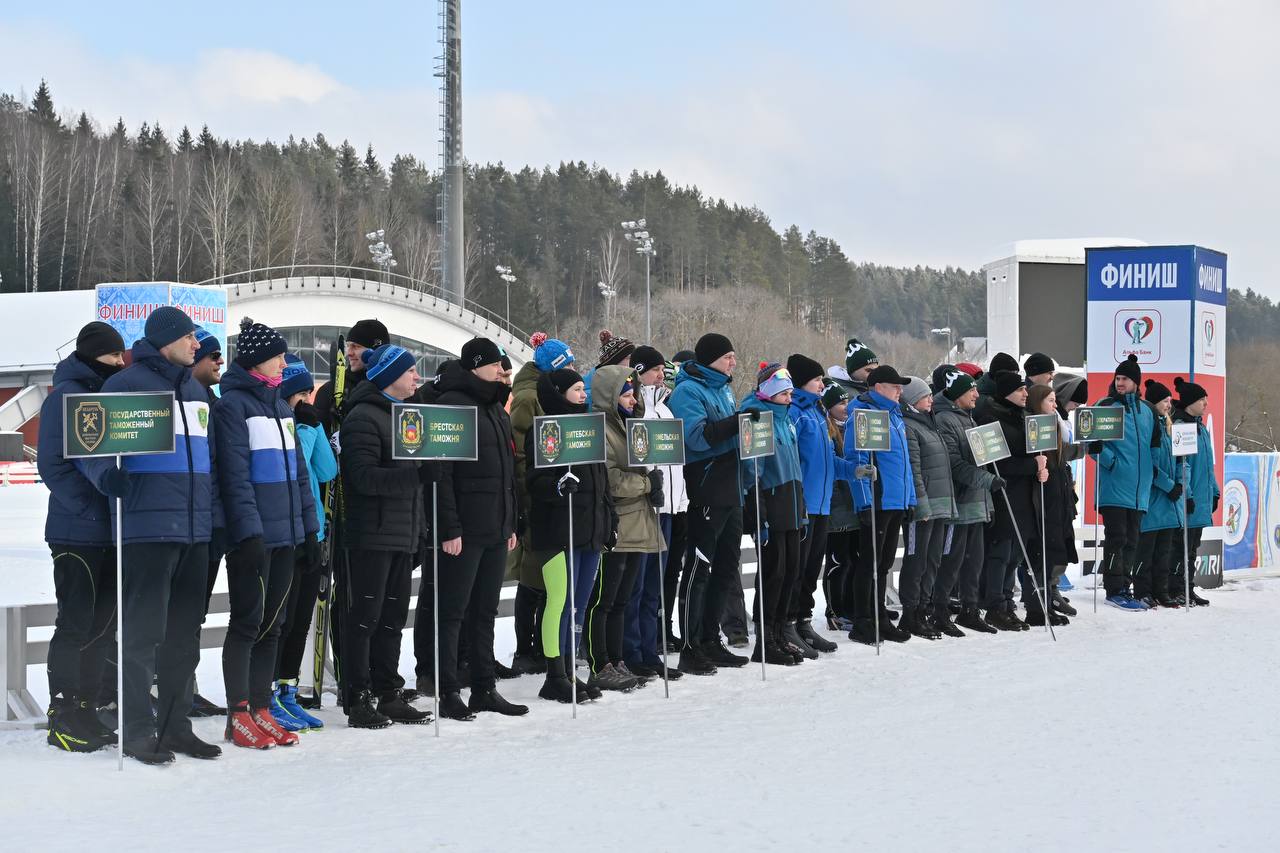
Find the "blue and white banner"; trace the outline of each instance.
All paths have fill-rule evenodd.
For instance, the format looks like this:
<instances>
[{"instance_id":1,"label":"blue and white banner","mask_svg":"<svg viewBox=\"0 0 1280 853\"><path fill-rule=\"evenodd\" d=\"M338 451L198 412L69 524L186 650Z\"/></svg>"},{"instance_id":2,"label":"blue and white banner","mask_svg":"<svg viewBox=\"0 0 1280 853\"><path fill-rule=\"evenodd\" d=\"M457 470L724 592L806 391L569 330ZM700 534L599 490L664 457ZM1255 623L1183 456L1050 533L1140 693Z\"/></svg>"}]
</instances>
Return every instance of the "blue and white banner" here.
<instances>
[{"instance_id":1,"label":"blue and white banner","mask_svg":"<svg viewBox=\"0 0 1280 853\"><path fill-rule=\"evenodd\" d=\"M113 326L122 336L127 349L142 337L147 317L157 308L168 305L180 308L198 325L203 326L220 341L223 351L227 351L226 332L227 298L225 289L214 286L198 286L164 282L100 284L96 286L96 318Z\"/></svg>"}]
</instances>

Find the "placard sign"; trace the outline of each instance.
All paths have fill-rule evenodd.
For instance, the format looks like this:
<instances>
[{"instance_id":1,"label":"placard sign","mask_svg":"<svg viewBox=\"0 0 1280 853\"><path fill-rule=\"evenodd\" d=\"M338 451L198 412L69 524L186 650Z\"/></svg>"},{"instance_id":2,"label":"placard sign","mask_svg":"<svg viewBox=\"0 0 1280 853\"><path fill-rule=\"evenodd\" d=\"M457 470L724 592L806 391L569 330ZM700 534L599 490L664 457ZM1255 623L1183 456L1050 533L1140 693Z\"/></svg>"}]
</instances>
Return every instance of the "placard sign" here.
<instances>
[{"instance_id":1,"label":"placard sign","mask_svg":"<svg viewBox=\"0 0 1280 853\"><path fill-rule=\"evenodd\" d=\"M1030 415L1025 418L1026 444L1026 453L1035 454L1057 450L1058 446L1058 416L1054 414Z\"/></svg>"},{"instance_id":2,"label":"placard sign","mask_svg":"<svg viewBox=\"0 0 1280 853\"><path fill-rule=\"evenodd\" d=\"M771 456L775 454L775 439L773 427L773 412L761 411L759 421L753 421L751 415L746 413L739 414L740 459L751 459Z\"/></svg>"},{"instance_id":3,"label":"placard sign","mask_svg":"<svg viewBox=\"0 0 1280 853\"><path fill-rule=\"evenodd\" d=\"M983 466L1009 458L1011 454L1002 429L1000 423L989 423L966 430L966 436L974 456L976 466Z\"/></svg>"},{"instance_id":4,"label":"placard sign","mask_svg":"<svg viewBox=\"0 0 1280 853\"><path fill-rule=\"evenodd\" d=\"M891 450L891 436L890 415L886 411L857 408L849 410L853 413L853 427L855 431L855 449L859 451L878 452L886 452Z\"/></svg>"},{"instance_id":5,"label":"placard sign","mask_svg":"<svg viewBox=\"0 0 1280 853\"><path fill-rule=\"evenodd\" d=\"M428 460L473 461L477 459L477 415L475 407L401 403L392 405L392 458L398 460Z\"/></svg>"},{"instance_id":6,"label":"placard sign","mask_svg":"<svg viewBox=\"0 0 1280 853\"><path fill-rule=\"evenodd\" d=\"M605 463L606 459L605 428L605 415L600 413L535 417L533 427L535 437L535 468L554 467L581 464Z\"/></svg>"},{"instance_id":7,"label":"placard sign","mask_svg":"<svg viewBox=\"0 0 1280 853\"><path fill-rule=\"evenodd\" d=\"M1080 407L1074 411L1074 442L1079 443L1095 441L1115 441L1124 439L1124 408L1120 406Z\"/></svg>"},{"instance_id":8,"label":"placard sign","mask_svg":"<svg viewBox=\"0 0 1280 853\"><path fill-rule=\"evenodd\" d=\"M75 458L173 453L175 449L174 392L105 392L86 394L68 394L63 397L64 441L63 454L65 458ZM200 408L200 417L207 422L201 425L207 427L208 408Z\"/></svg>"},{"instance_id":9,"label":"placard sign","mask_svg":"<svg viewBox=\"0 0 1280 853\"><path fill-rule=\"evenodd\" d=\"M1196 423L1174 423L1172 427L1171 441L1173 457L1178 457L1194 455L1198 454L1198 428Z\"/></svg>"},{"instance_id":10,"label":"placard sign","mask_svg":"<svg viewBox=\"0 0 1280 853\"><path fill-rule=\"evenodd\" d=\"M628 419L626 423L628 466L659 465L683 465L685 460L683 419Z\"/></svg>"}]
</instances>

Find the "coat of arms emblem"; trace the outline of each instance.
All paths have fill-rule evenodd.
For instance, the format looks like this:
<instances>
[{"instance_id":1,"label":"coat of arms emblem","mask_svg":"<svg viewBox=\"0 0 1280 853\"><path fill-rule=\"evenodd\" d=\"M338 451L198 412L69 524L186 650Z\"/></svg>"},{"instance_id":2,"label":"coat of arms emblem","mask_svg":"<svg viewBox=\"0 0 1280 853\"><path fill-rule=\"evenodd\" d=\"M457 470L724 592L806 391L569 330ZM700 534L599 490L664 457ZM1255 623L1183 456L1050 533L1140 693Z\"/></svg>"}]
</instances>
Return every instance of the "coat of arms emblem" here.
<instances>
[{"instance_id":1,"label":"coat of arms emblem","mask_svg":"<svg viewBox=\"0 0 1280 853\"><path fill-rule=\"evenodd\" d=\"M642 423L632 425L631 440L632 450L634 457L638 462L643 463L646 459L649 453L650 447L650 436L646 425Z\"/></svg>"},{"instance_id":2,"label":"coat of arms emblem","mask_svg":"<svg viewBox=\"0 0 1280 853\"><path fill-rule=\"evenodd\" d=\"M539 435L539 442L543 458L549 463L553 463L561 453L563 445L560 424L555 420L542 423Z\"/></svg>"},{"instance_id":3,"label":"coat of arms emblem","mask_svg":"<svg viewBox=\"0 0 1280 853\"><path fill-rule=\"evenodd\" d=\"M402 412L400 418L399 436L402 445L406 452L415 453L420 449L423 443L423 424L421 415L418 411L409 409Z\"/></svg>"},{"instance_id":4,"label":"coat of arms emblem","mask_svg":"<svg viewBox=\"0 0 1280 853\"><path fill-rule=\"evenodd\" d=\"M87 451L92 452L99 446L106 434L105 429L106 412L104 406L98 402L82 402L77 405L74 418L74 429L77 440Z\"/></svg>"}]
</instances>

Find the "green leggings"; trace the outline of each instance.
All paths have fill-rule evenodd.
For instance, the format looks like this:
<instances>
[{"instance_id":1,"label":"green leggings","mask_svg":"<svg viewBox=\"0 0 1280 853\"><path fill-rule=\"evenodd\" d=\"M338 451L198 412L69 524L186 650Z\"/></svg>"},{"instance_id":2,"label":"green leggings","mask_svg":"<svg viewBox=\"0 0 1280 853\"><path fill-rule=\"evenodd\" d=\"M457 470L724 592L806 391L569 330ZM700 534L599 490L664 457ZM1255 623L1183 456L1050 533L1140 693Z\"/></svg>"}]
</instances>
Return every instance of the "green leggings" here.
<instances>
[{"instance_id":1,"label":"green leggings","mask_svg":"<svg viewBox=\"0 0 1280 853\"><path fill-rule=\"evenodd\" d=\"M573 655L576 650L570 639L571 633L567 603L568 591L568 568L565 551L552 554L542 553L538 555L542 568L542 575L546 591L546 596L541 623L541 637L544 655L549 658ZM581 628L591 590L597 571L600 553L583 549L574 550L574 566L577 583L575 588L576 628Z\"/></svg>"}]
</instances>

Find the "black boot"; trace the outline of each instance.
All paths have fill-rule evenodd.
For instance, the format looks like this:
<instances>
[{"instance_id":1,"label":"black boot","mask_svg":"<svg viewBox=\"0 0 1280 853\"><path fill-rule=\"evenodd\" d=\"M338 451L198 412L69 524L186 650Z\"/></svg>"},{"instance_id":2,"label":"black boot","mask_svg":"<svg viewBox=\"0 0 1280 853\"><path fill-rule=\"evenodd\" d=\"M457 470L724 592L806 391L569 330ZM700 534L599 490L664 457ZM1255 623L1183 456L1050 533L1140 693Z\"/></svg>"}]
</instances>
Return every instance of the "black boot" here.
<instances>
[{"instance_id":1,"label":"black boot","mask_svg":"<svg viewBox=\"0 0 1280 853\"><path fill-rule=\"evenodd\" d=\"M997 629L984 620L977 608L964 607L955 621L957 625L980 633L997 634Z\"/></svg>"},{"instance_id":2,"label":"black boot","mask_svg":"<svg viewBox=\"0 0 1280 853\"><path fill-rule=\"evenodd\" d=\"M723 666L736 668L745 666L748 662L747 656L733 654L717 640L705 643L699 649L702 656L716 667Z\"/></svg>"},{"instance_id":3,"label":"black boot","mask_svg":"<svg viewBox=\"0 0 1280 853\"><path fill-rule=\"evenodd\" d=\"M529 674L542 674L547 672L547 659L540 654L528 653L517 653L514 658L510 669L518 676Z\"/></svg>"},{"instance_id":4,"label":"black boot","mask_svg":"<svg viewBox=\"0 0 1280 853\"><path fill-rule=\"evenodd\" d=\"M221 748L217 745L205 742L189 730L180 734L166 734L165 738L159 742L160 747L173 753L203 760L211 760L219 758L222 754Z\"/></svg>"},{"instance_id":5,"label":"black boot","mask_svg":"<svg viewBox=\"0 0 1280 853\"><path fill-rule=\"evenodd\" d=\"M414 725L432 722L434 718L431 711L420 710L411 705L401 690L394 690L386 693L381 696L378 703L378 712L394 723Z\"/></svg>"},{"instance_id":6,"label":"black boot","mask_svg":"<svg viewBox=\"0 0 1280 853\"><path fill-rule=\"evenodd\" d=\"M715 675L718 671L716 666L702 654L696 647L687 646L680 651L678 669L685 674L694 675Z\"/></svg>"},{"instance_id":7,"label":"black boot","mask_svg":"<svg viewBox=\"0 0 1280 853\"><path fill-rule=\"evenodd\" d=\"M558 657L545 660L546 678L538 694L540 698L563 703L569 703L573 702L574 686L565 675L563 658ZM580 700L588 699L587 695L580 695Z\"/></svg>"},{"instance_id":8,"label":"black boot","mask_svg":"<svg viewBox=\"0 0 1280 853\"><path fill-rule=\"evenodd\" d=\"M780 626L779 634L785 650L791 652L793 648L800 653L802 659L815 660L820 657L819 652L808 644L799 633L795 622L788 621Z\"/></svg>"},{"instance_id":9,"label":"black boot","mask_svg":"<svg viewBox=\"0 0 1280 853\"><path fill-rule=\"evenodd\" d=\"M353 697L347 708L348 726L352 728L371 729L381 729L391 726L391 719L374 708L371 690L362 690Z\"/></svg>"},{"instance_id":10,"label":"black boot","mask_svg":"<svg viewBox=\"0 0 1280 853\"><path fill-rule=\"evenodd\" d=\"M770 628L762 642L758 632L757 639L751 658L751 662L760 663L762 652L766 664L785 666L794 666L798 663L793 655L785 649L781 647L778 641L778 632Z\"/></svg>"},{"instance_id":11,"label":"black boot","mask_svg":"<svg viewBox=\"0 0 1280 853\"><path fill-rule=\"evenodd\" d=\"M47 743L65 751L74 752L93 752L103 748L108 742L98 735L94 729L85 724L76 701L68 698L58 697L52 700L47 712L48 724Z\"/></svg>"},{"instance_id":12,"label":"black boot","mask_svg":"<svg viewBox=\"0 0 1280 853\"><path fill-rule=\"evenodd\" d=\"M959 629L953 621L948 607L941 609L935 609L931 616L933 626L943 635L950 637L960 638L966 636L964 632Z\"/></svg>"},{"instance_id":13,"label":"black boot","mask_svg":"<svg viewBox=\"0 0 1280 853\"><path fill-rule=\"evenodd\" d=\"M814 629L810 619L799 619L795 624L796 631L806 644L820 653L832 653L838 650L837 644L830 641L818 634Z\"/></svg>"},{"instance_id":14,"label":"black boot","mask_svg":"<svg viewBox=\"0 0 1280 853\"><path fill-rule=\"evenodd\" d=\"M853 620L853 628L849 631L848 636L850 640L867 645L876 645L877 641L873 619L860 618Z\"/></svg>"},{"instance_id":15,"label":"black boot","mask_svg":"<svg viewBox=\"0 0 1280 853\"><path fill-rule=\"evenodd\" d=\"M1051 610L1069 617L1077 615L1077 611L1056 589L1052 591L1051 604Z\"/></svg>"},{"instance_id":16,"label":"black boot","mask_svg":"<svg viewBox=\"0 0 1280 853\"><path fill-rule=\"evenodd\" d=\"M986 616L986 622L990 627L999 631L1010 632L1022 631L1026 626L1021 620L1017 620L1006 610L1002 607L988 608Z\"/></svg>"},{"instance_id":17,"label":"black boot","mask_svg":"<svg viewBox=\"0 0 1280 853\"><path fill-rule=\"evenodd\" d=\"M118 736L114 729L104 723L98 714L97 709L93 703L84 699L77 699L76 703L75 712L85 730L89 732L106 745L118 745Z\"/></svg>"},{"instance_id":18,"label":"black boot","mask_svg":"<svg viewBox=\"0 0 1280 853\"><path fill-rule=\"evenodd\" d=\"M155 733L140 738L123 742L123 751L126 756L145 764L154 766L169 764L175 762L175 756L173 752L161 746Z\"/></svg>"},{"instance_id":19,"label":"black boot","mask_svg":"<svg viewBox=\"0 0 1280 853\"><path fill-rule=\"evenodd\" d=\"M222 717L226 715L226 709L207 699L198 693L194 693L193 698L192 706L188 714L189 717L195 718Z\"/></svg>"},{"instance_id":20,"label":"black boot","mask_svg":"<svg viewBox=\"0 0 1280 853\"><path fill-rule=\"evenodd\" d=\"M880 632L881 640L887 642L903 643L909 641L912 635L907 631L884 618L886 613L891 611L882 612L882 617L880 623ZM905 618L905 617L899 615L898 619Z\"/></svg>"},{"instance_id":21,"label":"black boot","mask_svg":"<svg viewBox=\"0 0 1280 853\"><path fill-rule=\"evenodd\" d=\"M454 692L444 693L439 702L439 713L442 718L460 721L472 721L477 716L469 709L467 704L461 699L460 692Z\"/></svg>"},{"instance_id":22,"label":"black boot","mask_svg":"<svg viewBox=\"0 0 1280 853\"><path fill-rule=\"evenodd\" d=\"M904 607L903 615L897 626L899 630L905 630L913 636L931 640L941 639L941 632L930 624L925 610L920 607L909 608ZM910 621L910 627L903 623L906 619Z\"/></svg>"},{"instance_id":23,"label":"black boot","mask_svg":"<svg viewBox=\"0 0 1280 853\"><path fill-rule=\"evenodd\" d=\"M528 713L530 707L509 702L495 689L483 690L477 690L473 689L469 698L468 707L471 712L492 712L507 716L522 716Z\"/></svg>"}]
</instances>

